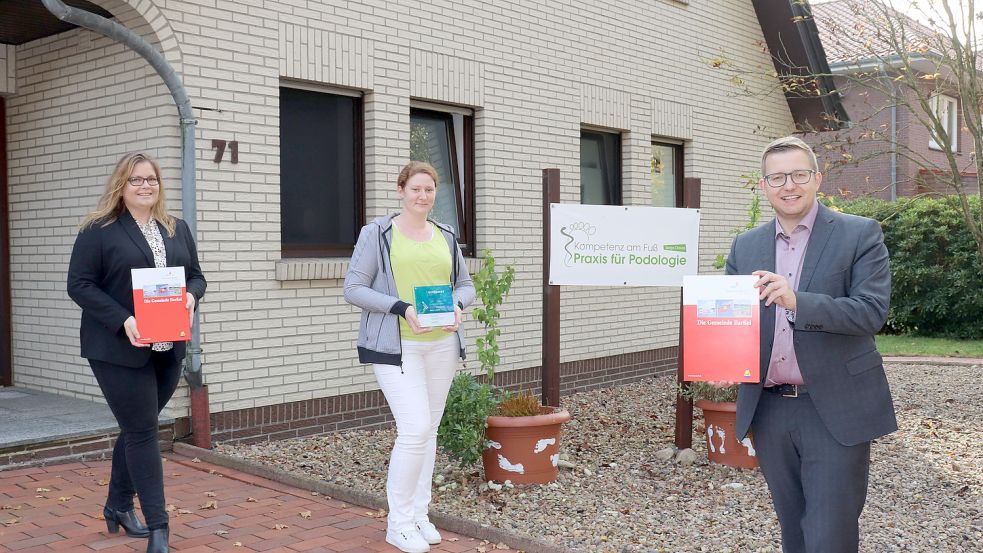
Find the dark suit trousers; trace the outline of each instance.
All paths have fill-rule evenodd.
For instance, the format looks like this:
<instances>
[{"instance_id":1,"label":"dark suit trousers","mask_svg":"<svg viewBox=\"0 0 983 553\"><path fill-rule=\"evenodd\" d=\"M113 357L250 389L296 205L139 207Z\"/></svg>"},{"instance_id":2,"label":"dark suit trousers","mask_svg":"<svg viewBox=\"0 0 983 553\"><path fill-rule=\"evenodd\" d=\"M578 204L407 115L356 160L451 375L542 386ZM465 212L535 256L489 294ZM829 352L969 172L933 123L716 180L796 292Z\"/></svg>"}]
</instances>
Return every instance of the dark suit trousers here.
<instances>
[{"instance_id":1,"label":"dark suit trousers","mask_svg":"<svg viewBox=\"0 0 983 553\"><path fill-rule=\"evenodd\" d=\"M754 442L761 469L772 495L773 503L781 525L783 553L857 553L859 545L859 520L866 498L870 452L870 441L849 447L840 444L830 435L807 394L792 399L763 390L752 423Z\"/></svg>"},{"instance_id":2,"label":"dark suit trousers","mask_svg":"<svg viewBox=\"0 0 983 553\"><path fill-rule=\"evenodd\" d=\"M180 361L172 351L153 352L147 364L139 368L126 367L89 358L89 363L121 430L113 451L111 476L108 493L107 506L123 512L132 509L134 492L139 496L142 510L149 529L165 528L169 522L165 509L162 466L158 436L158 416L175 391L180 377Z\"/></svg>"}]
</instances>

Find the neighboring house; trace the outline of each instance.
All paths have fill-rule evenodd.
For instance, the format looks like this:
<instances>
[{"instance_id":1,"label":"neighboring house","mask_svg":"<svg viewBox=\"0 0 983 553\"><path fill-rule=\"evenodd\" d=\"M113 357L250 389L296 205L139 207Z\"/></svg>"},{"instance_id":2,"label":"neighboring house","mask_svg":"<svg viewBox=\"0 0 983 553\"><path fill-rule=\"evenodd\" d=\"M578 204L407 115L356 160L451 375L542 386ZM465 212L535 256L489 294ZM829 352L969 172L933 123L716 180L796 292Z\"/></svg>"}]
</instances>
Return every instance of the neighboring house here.
<instances>
[{"instance_id":1,"label":"neighboring house","mask_svg":"<svg viewBox=\"0 0 983 553\"><path fill-rule=\"evenodd\" d=\"M701 268L708 272L745 212L746 194L739 185L773 136L754 132L758 125L782 134L826 108L827 99L786 101L779 92L756 98L733 95L725 77L706 63L718 50L753 63L769 62L759 43L806 32L792 20L797 1L731 2L644 0L554 3L531 0L438 2L308 2L99 0L73 3L111 15L160 49L184 81L197 115L197 230L200 258L210 286L200 309L204 373L210 395L211 429L216 440L267 439L386 424L389 417L370 367L358 363L354 346L360 313L342 299L342 282L359 226L397 208L394 178L410 156L434 163L442 180L436 216L458 228L469 257L489 247L501 265L514 263L518 278L503 311L501 382L535 389L540 381L542 281L542 169L560 168L563 202L680 206L685 194L701 199ZM142 58L106 37L59 23L34 1L0 3L0 52L0 136L7 140L0 176L0 383L102 401L98 386L78 353L79 310L65 294L65 271L79 221L94 206L114 163L125 150L147 149L162 161L171 208L180 214L180 128L173 101L159 78ZM561 375L564 394L674 370L677 362L679 289L571 288L562 290ZM188 389L182 384L168 411L184 425L189 414ZM468 347L473 356L477 323L467 319ZM802 61L813 45L803 33Z\"/></svg>"},{"instance_id":2,"label":"neighboring house","mask_svg":"<svg viewBox=\"0 0 983 553\"><path fill-rule=\"evenodd\" d=\"M951 174L944 154L923 125L916 120L907 106L917 103L915 93L895 83L891 65L897 63L898 56L887 49L872 56L866 42L868 38L876 45L869 19L875 8L869 3L856 0L836 0L812 5L812 12L832 73L844 107L854 126L848 131L833 131L803 136L816 149L822 170L827 173L820 192L833 195L868 196L892 200L900 197L928 193L952 194L952 188L936 181L938 176ZM973 137L964 127L958 94L943 92L932 97L930 104L955 140L953 151L960 166L967 168L961 173L964 185L970 190L977 190L977 175L970 155L973 150ZM901 21L910 44L932 44L931 40L918 40L933 36L933 30L894 10L892 19ZM923 86L927 92L938 84L931 76L937 72L931 59L934 51L912 52L914 65L926 75ZM896 145L887 140L871 139L871 130L895 139Z\"/></svg>"}]
</instances>

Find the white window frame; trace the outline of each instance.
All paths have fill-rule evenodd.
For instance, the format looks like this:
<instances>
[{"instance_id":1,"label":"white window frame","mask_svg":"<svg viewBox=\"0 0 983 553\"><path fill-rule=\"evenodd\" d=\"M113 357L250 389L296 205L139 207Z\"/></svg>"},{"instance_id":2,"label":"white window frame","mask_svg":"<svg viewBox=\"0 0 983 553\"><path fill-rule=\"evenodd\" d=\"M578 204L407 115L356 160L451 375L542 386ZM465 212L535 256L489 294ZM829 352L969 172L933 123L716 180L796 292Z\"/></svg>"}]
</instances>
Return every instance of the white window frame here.
<instances>
[{"instance_id":1,"label":"white window frame","mask_svg":"<svg viewBox=\"0 0 983 553\"><path fill-rule=\"evenodd\" d=\"M942 122L950 139L952 151L956 151L958 147L958 137L959 133L958 120L958 102L956 98L943 94L938 94L930 98L930 107L932 111ZM929 148L942 151L943 147L939 144L930 135L929 140Z\"/></svg>"}]
</instances>

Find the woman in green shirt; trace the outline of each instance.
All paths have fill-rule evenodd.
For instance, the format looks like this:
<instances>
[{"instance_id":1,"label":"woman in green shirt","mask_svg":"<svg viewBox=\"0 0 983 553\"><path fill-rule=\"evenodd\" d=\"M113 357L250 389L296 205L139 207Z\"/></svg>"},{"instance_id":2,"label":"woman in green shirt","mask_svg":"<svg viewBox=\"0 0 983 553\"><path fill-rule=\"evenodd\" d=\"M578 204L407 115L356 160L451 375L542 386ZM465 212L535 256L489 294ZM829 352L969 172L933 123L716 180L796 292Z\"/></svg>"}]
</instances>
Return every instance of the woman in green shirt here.
<instances>
[{"instance_id":1,"label":"woman in green shirt","mask_svg":"<svg viewBox=\"0 0 983 553\"><path fill-rule=\"evenodd\" d=\"M386 541L407 553L422 553L441 541L440 534L427 517L436 449L436 437L450 385L464 351L459 328L463 309L474 300L475 290L452 229L428 219L436 198L438 174L429 164L412 161L402 169L397 180L397 192L402 202L402 212L374 220L362 229L351 260L345 283L345 299L363 310L357 347L360 361L373 364L375 374L396 421L397 437L391 456L387 482L389 513ZM450 285L454 306L453 324L440 327L424 327L420 322L415 305L416 287Z\"/></svg>"}]
</instances>

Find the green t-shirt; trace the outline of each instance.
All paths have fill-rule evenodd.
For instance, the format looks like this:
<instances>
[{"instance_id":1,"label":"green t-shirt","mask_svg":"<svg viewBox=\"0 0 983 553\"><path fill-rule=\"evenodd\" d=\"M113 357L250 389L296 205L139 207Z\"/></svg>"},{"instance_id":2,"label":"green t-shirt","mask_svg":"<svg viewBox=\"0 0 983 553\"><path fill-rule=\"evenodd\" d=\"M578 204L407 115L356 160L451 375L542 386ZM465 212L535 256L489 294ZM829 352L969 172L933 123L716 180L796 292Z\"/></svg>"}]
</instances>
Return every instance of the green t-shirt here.
<instances>
[{"instance_id":1,"label":"green t-shirt","mask_svg":"<svg viewBox=\"0 0 983 553\"><path fill-rule=\"evenodd\" d=\"M415 306L414 286L450 285L451 273L451 258L447 242L440 230L430 223L432 234L430 239L422 242L410 239L401 233L396 224L392 224L393 236L390 258L399 297L403 301ZM430 332L422 334L414 334L405 319L399 317L400 337L405 340L422 341L436 341L451 334L439 327Z\"/></svg>"}]
</instances>

